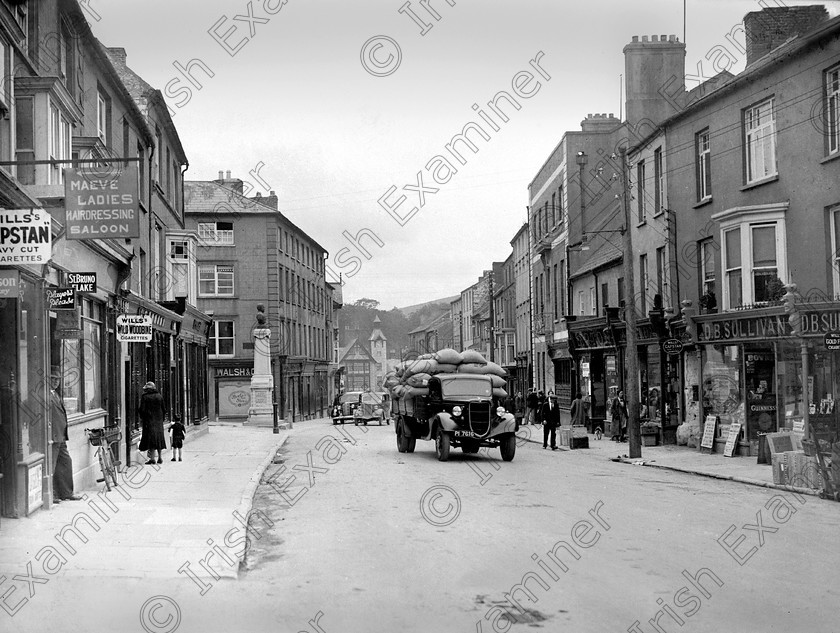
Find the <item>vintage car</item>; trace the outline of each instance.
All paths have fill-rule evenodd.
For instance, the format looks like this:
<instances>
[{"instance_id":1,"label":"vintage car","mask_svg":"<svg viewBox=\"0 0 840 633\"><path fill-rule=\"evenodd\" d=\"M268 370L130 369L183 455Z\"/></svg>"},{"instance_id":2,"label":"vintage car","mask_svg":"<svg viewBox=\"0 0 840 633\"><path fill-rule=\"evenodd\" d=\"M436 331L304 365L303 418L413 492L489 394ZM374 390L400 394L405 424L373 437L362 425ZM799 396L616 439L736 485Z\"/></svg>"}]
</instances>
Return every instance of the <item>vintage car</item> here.
<instances>
[{"instance_id":1,"label":"vintage car","mask_svg":"<svg viewBox=\"0 0 840 633\"><path fill-rule=\"evenodd\" d=\"M352 420L357 425L361 423L366 425L371 421L376 421L380 424L390 424L390 394L365 391L351 391L343 394L339 397L339 404L333 408L332 419L334 425Z\"/></svg>"},{"instance_id":2,"label":"vintage car","mask_svg":"<svg viewBox=\"0 0 840 633\"><path fill-rule=\"evenodd\" d=\"M416 439L434 440L436 457L440 461L446 461L449 457L451 447L460 447L464 453L477 453L482 447L499 448L503 461L510 461L514 458L516 446L516 422L513 414L506 411L494 398L491 377L486 375L468 374L438 374L428 379L428 395L419 395L412 397L401 397L393 401L398 452L414 453Z\"/></svg>"}]
</instances>

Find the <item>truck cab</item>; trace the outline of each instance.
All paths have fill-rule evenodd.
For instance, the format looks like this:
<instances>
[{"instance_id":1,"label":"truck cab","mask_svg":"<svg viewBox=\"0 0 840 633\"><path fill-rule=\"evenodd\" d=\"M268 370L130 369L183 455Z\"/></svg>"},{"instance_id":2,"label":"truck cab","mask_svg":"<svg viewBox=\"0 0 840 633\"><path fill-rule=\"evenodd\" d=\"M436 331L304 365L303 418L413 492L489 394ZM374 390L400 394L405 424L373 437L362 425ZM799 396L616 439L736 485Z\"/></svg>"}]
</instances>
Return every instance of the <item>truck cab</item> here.
<instances>
[{"instance_id":1,"label":"truck cab","mask_svg":"<svg viewBox=\"0 0 840 633\"><path fill-rule=\"evenodd\" d=\"M399 452L413 452L417 439L435 441L436 456L441 462L448 459L451 447L459 447L466 453L476 453L482 447L499 448L504 461L510 461L514 458L516 443L515 432L516 428L514 415L498 405L493 395L491 376L475 374L437 374L427 381L428 394L411 397L404 396L395 402L395 428Z\"/></svg>"}]
</instances>

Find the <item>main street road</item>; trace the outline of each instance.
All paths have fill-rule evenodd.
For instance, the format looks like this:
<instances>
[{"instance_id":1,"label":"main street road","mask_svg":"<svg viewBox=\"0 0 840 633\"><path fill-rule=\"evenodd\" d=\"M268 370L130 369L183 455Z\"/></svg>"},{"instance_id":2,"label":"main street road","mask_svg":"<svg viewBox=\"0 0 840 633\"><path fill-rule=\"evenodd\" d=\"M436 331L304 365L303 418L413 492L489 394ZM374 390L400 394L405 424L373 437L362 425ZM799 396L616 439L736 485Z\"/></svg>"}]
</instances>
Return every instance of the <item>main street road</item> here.
<instances>
[{"instance_id":1,"label":"main street road","mask_svg":"<svg viewBox=\"0 0 840 633\"><path fill-rule=\"evenodd\" d=\"M426 632L526 630L535 626L552 631L821 631L840 631L837 609L840 599L839 504L793 493L599 460L585 450L552 452L532 443L521 443L513 463L502 462L497 451L471 456L455 450L447 463L437 462L432 443L418 442L415 454L398 454L392 427L334 427L322 421L298 425L259 487L255 504L269 519L253 517L258 533L247 555L248 571L212 599L226 601L228 592L241 596L236 618L238 630L335 632L422 631ZM208 622L220 622L212 603L205 606Z\"/></svg>"}]
</instances>

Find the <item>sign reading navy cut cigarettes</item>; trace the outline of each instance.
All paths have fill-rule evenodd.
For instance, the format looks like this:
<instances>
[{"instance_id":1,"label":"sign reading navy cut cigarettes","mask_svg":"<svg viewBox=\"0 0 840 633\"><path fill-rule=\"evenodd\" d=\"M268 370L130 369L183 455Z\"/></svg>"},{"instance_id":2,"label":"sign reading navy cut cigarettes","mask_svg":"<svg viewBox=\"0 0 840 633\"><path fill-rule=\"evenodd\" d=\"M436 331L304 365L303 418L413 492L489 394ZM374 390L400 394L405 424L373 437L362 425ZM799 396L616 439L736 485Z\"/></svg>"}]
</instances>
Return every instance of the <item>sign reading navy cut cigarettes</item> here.
<instances>
[{"instance_id":1,"label":"sign reading navy cut cigarettes","mask_svg":"<svg viewBox=\"0 0 840 633\"><path fill-rule=\"evenodd\" d=\"M134 165L119 169L119 173L105 174L80 173L73 169L65 168L66 235L67 239L119 238L140 238L138 177L137 169Z\"/></svg>"},{"instance_id":2,"label":"sign reading navy cut cigarettes","mask_svg":"<svg viewBox=\"0 0 840 633\"><path fill-rule=\"evenodd\" d=\"M46 264L51 257L51 215L42 209L0 209L0 264Z\"/></svg>"}]
</instances>

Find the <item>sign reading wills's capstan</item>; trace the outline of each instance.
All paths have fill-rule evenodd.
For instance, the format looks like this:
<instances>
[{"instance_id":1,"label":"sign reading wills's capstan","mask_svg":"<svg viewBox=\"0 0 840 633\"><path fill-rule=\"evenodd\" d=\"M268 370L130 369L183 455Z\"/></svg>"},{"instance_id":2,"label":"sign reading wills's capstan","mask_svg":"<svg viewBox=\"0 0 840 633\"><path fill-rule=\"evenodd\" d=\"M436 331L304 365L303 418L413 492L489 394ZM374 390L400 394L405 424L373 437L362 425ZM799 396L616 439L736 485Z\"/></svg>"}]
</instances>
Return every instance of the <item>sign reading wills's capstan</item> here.
<instances>
[{"instance_id":1,"label":"sign reading wills's capstan","mask_svg":"<svg viewBox=\"0 0 840 633\"><path fill-rule=\"evenodd\" d=\"M137 168L133 166L121 167L118 172L112 173L95 174L77 171L69 168L65 169L66 239L116 238L140 238L138 177Z\"/></svg>"}]
</instances>

